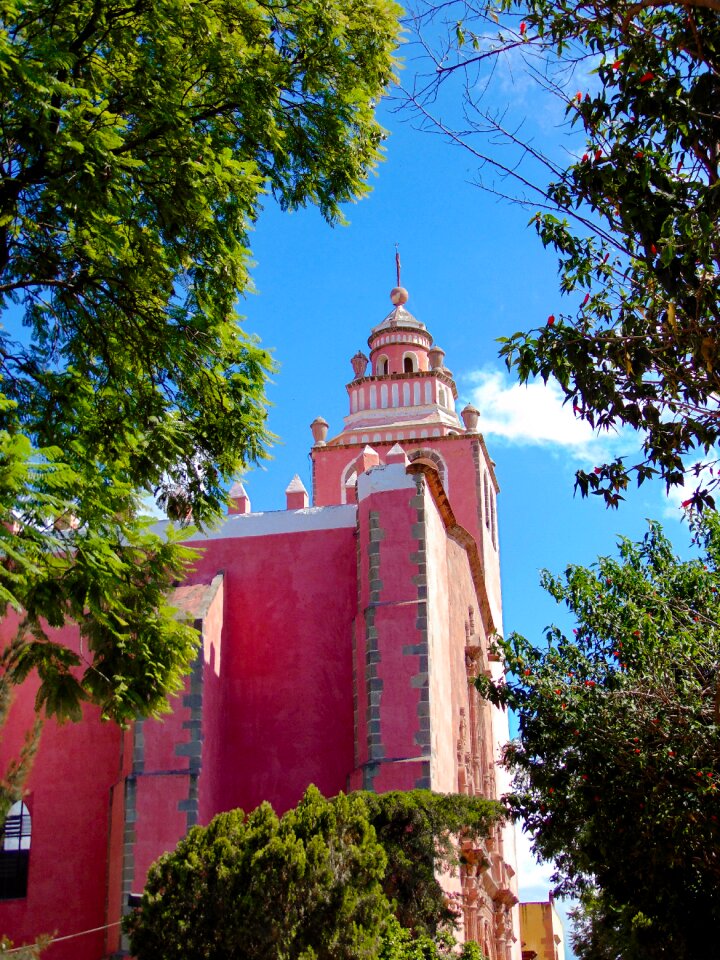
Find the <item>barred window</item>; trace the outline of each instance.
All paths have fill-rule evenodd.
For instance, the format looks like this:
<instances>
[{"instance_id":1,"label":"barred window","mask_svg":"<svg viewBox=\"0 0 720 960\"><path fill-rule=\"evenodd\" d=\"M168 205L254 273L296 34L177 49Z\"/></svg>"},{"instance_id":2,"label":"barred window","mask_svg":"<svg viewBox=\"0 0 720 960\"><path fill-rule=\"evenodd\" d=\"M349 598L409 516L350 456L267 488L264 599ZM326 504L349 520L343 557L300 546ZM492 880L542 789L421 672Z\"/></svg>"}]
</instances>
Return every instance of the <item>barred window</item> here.
<instances>
[{"instance_id":1,"label":"barred window","mask_svg":"<svg viewBox=\"0 0 720 960\"><path fill-rule=\"evenodd\" d=\"M11 807L4 826L0 851L0 900L22 898L27 895L27 887L29 856L31 841L31 817L27 806L19 800Z\"/></svg>"}]
</instances>

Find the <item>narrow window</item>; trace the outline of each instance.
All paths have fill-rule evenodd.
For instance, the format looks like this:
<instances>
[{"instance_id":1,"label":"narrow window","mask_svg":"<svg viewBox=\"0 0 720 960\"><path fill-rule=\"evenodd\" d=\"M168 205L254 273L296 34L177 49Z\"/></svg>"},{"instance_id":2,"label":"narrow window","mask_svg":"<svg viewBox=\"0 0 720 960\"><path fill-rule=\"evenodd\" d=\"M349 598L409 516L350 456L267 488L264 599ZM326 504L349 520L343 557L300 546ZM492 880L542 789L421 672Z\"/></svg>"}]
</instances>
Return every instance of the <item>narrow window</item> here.
<instances>
[{"instance_id":1,"label":"narrow window","mask_svg":"<svg viewBox=\"0 0 720 960\"><path fill-rule=\"evenodd\" d=\"M23 802L18 801L11 807L4 826L0 856L0 900L22 898L27 895L28 868L31 837L31 820L28 808Z\"/></svg>"},{"instance_id":2,"label":"narrow window","mask_svg":"<svg viewBox=\"0 0 720 960\"><path fill-rule=\"evenodd\" d=\"M376 371L378 376L383 376L387 375L388 371L388 358L384 356L379 358L377 362L377 367Z\"/></svg>"},{"instance_id":3,"label":"narrow window","mask_svg":"<svg viewBox=\"0 0 720 960\"><path fill-rule=\"evenodd\" d=\"M483 474L484 486L484 498L485 520L486 527L490 530L490 515L489 500L488 483L487 474Z\"/></svg>"}]
</instances>

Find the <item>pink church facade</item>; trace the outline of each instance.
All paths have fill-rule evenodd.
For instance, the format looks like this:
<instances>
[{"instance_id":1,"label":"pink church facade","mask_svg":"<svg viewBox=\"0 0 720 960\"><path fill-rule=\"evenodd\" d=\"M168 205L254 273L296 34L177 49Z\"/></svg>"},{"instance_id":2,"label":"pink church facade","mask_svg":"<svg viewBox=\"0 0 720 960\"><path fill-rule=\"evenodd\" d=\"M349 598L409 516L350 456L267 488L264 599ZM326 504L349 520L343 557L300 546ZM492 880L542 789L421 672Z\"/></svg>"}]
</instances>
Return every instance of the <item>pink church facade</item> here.
<instances>
[{"instance_id":1,"label":"pink church facade","mask_svg":"<svg viewBox=\"0 0 720 960\"><path fill-rule=\"evenodd\" d=\"M44 932L56 936L47 960L100 960L127 954L119 924L130 894L141 891L149 865L197 823L206 823L218 812L236 807L249 810L265 799L281 812L294 805L311 782L327 795L354 789L392 790L417 788L498 796L497 748L508 737L505 716L479 699L471 681L479 673L500 673L490 647L491 634L502 629L495 474L472 407L456 415L456 385L428 331L405 309L406 293L395 289L392 312L370 333L370 356L355 354L344 428L329 440L323 419L313 422L313 503L297 477L286 490L286 510L254 514L241 483L232 488L229 513L217 530L190 539L201 553L193 571L176 593L176 605L194 620L202 639L199 655L185 689L164 719L138 722L126 731L98 722L90 709L82 725L46 726L24 801L31 826L25 895L0 899L0 931L19 944ZM477 940L492 960L521 960L512 834L499 828L478 850L467 849L461 875L447 880L463 905L464 935ZM2 762L13 756L33 718L30 688L18 697L0 750Z\"/></svg>"}]
</instances>

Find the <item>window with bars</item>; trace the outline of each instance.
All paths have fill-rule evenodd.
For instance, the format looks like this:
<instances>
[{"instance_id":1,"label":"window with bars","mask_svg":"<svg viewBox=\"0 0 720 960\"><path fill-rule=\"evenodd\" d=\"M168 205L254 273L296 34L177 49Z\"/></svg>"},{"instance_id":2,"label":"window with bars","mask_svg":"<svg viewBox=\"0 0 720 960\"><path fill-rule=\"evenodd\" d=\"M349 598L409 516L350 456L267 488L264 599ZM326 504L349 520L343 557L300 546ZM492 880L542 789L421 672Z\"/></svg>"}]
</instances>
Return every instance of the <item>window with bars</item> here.
<instances>
[{"instance_id":1,"label":"window with bars","mask_svg":"<svg viewBox=\"0 0 720 960\"><path fill-rule=\"evenodd\" d=\"M2 832L2 846L0 850L0 900L22 898L27 895L28 865L31 841L31 817L27 806L22 801L18 801L11 807Z\"/></svg>"}]
</instances>

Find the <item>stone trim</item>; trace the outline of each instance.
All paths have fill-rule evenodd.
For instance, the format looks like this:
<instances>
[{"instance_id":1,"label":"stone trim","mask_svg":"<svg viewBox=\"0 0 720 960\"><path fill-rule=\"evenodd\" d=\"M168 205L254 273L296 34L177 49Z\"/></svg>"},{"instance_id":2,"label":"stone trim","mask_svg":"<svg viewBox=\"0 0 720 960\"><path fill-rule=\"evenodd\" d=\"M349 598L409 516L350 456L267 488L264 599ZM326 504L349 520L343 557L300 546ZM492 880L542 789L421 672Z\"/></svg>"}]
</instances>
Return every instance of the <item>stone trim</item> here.
<instances>
[{"instance_id":1,"label":"stone trim","mask_svg":"<svg viewBox=\"0 0 720 960\"><path fill-rule=\"evenodd\" d=\"M427 535L425 505L426 473L438 473L433 468L418 464L423 470L407 470L415 476L416 494L410 499L410 507L415 509L416 521L411 528L416 547L409 559L417 566L417 572L412 579L417 589L417 610L415 627L420 636L414 643L403 646L403 655L416 657L418 661L418 671L411 679L411 686L419 691L417 710L417 728L414 739L415 744L421 747L423 756L431 758L423 762L422 772L415 782L415 788L430 789L432 758L431 747L431 725L429 671L429 655L426 539Z\"/></svg>"},{"instance_id":2,"label":"stone trim","mask_svg":"<svg viewBox=\"0 0 720 960\"><path fill-rule=\"evenodd\" d=\"M369 604L365 612L365 672L366 694L366 726L369 764L363 768L363 785L365 789L373 789L372 784L377 773L376 766L371 764L384 758L384 749L382 738L381 708L383 688L383 680L378 674L378 666L380 662L379 639L375 622L375 606L379 601L383 584L380 578L380 545L385 536L385 532L380 526L380 516L378 511L370 511L368 518L369 543L368 548L368 572Z\"/></svg>"}]
</instances>

